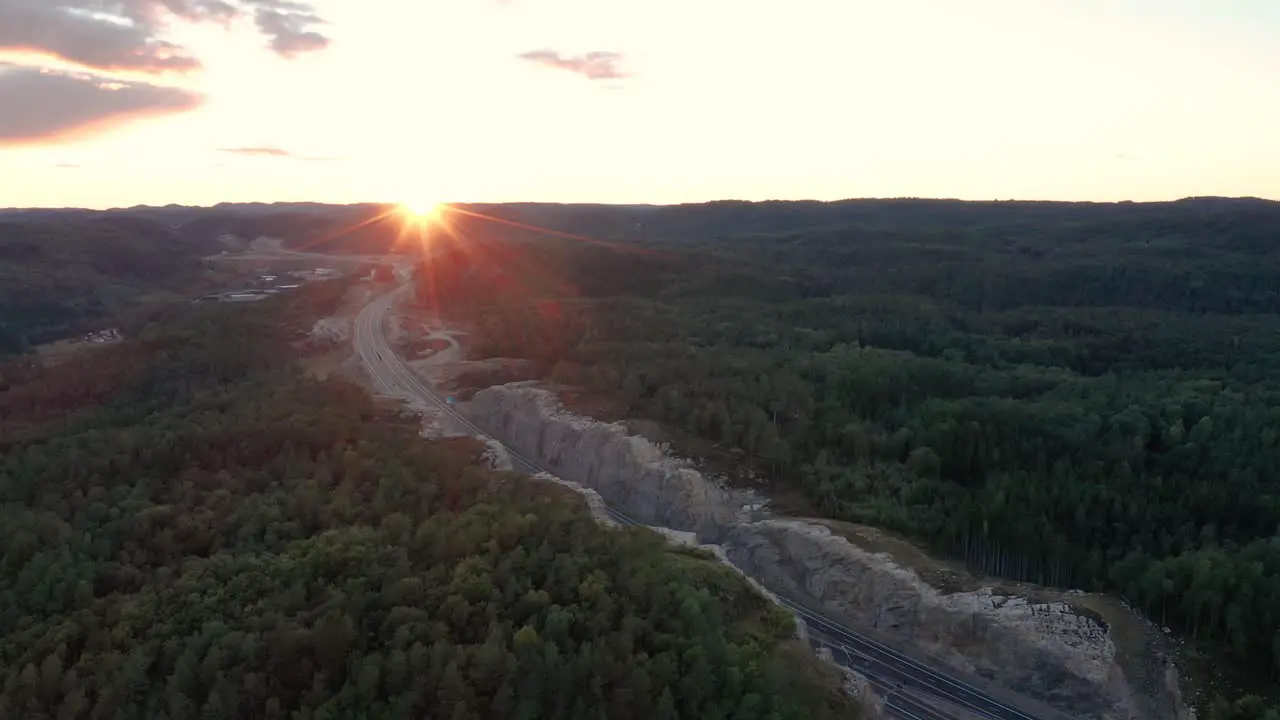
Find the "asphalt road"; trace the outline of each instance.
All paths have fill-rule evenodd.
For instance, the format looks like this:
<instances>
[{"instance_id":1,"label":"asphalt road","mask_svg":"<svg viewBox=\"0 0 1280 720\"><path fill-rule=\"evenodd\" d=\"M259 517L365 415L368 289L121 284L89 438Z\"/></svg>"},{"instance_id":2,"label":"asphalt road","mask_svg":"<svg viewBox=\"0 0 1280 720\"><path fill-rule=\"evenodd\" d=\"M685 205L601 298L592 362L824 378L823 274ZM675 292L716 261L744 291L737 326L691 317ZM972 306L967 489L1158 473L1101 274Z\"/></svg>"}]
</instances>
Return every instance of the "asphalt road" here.
<instances>
[{"instance_id":1,"label":"asphalt road","mask_svg":"<svg viewBox=\"0 0 1280 720\"><path fill-rule=\"evenodd\" d=\"M886 701L886 707L892 715L903 720L969 720L974 717L995 720L1052 720L1028 714L992 697L983 691L945 672L937 670L902 654L788 598L780 596L781 603L804 621L813 647L829 647L835 661L864 675ZM355 348L379 389L391 395L422 401L437 407L442 416L462 431L483 439L490 436L456 411L429 386L416 376L394 352L385 335L384 324L392 307L409 291L410 286L405 285L368 303L355 318L353 338ZM516 472L556 474L504 444ZM927 703L932 696L964 711L964 716L946 712ZM643 524L613 508L608 508L609 514L621 524Z\"/></svg>"}]
</instances>

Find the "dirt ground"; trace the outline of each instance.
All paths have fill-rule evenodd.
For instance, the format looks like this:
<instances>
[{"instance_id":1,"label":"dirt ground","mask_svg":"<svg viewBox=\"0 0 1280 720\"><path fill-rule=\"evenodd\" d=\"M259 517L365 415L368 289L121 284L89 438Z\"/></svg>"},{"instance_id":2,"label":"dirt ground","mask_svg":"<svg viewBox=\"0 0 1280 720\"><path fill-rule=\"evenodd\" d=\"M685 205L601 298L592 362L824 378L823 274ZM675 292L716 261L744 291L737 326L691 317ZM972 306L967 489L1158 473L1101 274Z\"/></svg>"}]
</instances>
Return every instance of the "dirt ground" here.
<instances>
[{"instance_id":1,"label":"dirt ground","mask_svg":"<svg viewBox=\"0 0 1280 720\"><path fill-rule=\"evenodd\" d=\"M320 380L324 380L338 373L351 373L350 362L353 358L353 353L348 343L345 347L339 347L324 353L304 358L299 361L305 372Z\"/></svg>"}]
</instances>

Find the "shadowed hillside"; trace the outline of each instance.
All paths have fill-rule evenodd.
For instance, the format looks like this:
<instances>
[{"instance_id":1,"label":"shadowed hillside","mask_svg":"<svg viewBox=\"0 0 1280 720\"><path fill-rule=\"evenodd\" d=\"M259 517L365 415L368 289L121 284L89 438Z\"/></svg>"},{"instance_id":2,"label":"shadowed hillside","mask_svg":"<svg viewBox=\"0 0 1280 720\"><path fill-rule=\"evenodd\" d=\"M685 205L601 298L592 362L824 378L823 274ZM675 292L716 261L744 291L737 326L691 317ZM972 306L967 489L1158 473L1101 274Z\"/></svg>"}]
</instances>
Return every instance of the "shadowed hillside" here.
<instances>
[{"instance_id":1,"label":"shadowed hillside","mask_svg":"<svg viewBox=\"0 0 1280 720\"><path fill-rule=\"evenodd\" d=\"M14 213L0 216L0 355L83 331L89 324L150 291L178 288L201 271L199 258L212 247L156 221L123 213L92 213L71 211L63 213Z\"/></svg>"}]
</instances>

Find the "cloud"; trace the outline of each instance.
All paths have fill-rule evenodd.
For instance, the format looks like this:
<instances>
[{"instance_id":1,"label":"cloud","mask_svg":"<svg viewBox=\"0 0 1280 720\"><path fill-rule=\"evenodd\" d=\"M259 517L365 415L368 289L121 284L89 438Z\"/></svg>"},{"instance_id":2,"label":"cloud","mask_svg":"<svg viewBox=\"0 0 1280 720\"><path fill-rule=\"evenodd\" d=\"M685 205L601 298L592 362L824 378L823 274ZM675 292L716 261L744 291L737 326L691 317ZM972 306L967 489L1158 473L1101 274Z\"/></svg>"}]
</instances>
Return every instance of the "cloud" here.
<instances>
[{"instance_id":1,"label":"cloud","mask_svg":"<svg viewBox=\"0 0 1280 720\"><path fill-rule=\"evenodd\" d=\"M318 51L326 48L329 44L329 39L317 32L307 29L311 26L324 23L321 19L304 6L298 5L290 9L281 9L282 3L273 3L274 7L262 3L255 10L255 21L260 31L271 38L270 47L280 55L291 58L301 54Z\"/></svg>"},{"instance_id":2,"label":"cloud","mask_svg":"<svg viewBox=\"0 0 1280 720\"><path fill-rule=\"evenodd\" d=\"M203 96L186 90L140 82L119 82L92 75L65 73L0 63L0 96L6 100L0 104L0 147L43 143L74 139L103 132L115 126L147 117L176 114L193 110L202 104Z\"/></svg>"},{"instance_id":3,"label":"cloud","mask_svg":"<svg viewBox=\"0 0 1280 720\"><path fill-rule=\"evenodd\" d=\"M590 80L613 80L625 78L629 75L618 67L622 59L621 54L609 51L596 51L577 56L565 55L551 49L542 49L522 53L519 58L547 67L562 70L580 75Z\"/></svg>"},{"instance_id":4,"label":"cloud","mask_svg":"<svg viewBox=\"0 0 1280 720\"><path fill-rule=\"evenodd\" d=\"M237 148L222 148L218 150L222 152L236 154L247 156L283 157L294 157L294 154L286 150L273 147L239 147Z\"/></svg>"},{"instance_id":5,"label":"cloud","mask_svg":"<svg viewBox=\"0 0 1280 720\"><path fill-rule=\"evenodd\" d=\"M82 166L78 164L74 163L57 163L52 166L58 169L80 169Z\"/></svg>"},{"instance_id":6,"label":"cloud","mask_svg":"<svg viewBox=\"0 0 1280 720\"><path fill-rule=\"evenodd\" d=\"M330 41L311 28L323 23L309 4L292 0L118 0L108 3L101 0L0 0L0 50L34 53L51 56L100 71L129 71L149 73L186 72L200 68L201 62L182 47L164 39L165 33L172 20L228 25L235 19L251 16L275 53L288 57L325 48Z\"/></svg>"},{"instance_id":7,"label":"cloud","mask_svg":"<svg viewBox=\"0 0 1280 720\"><path fill-rule=\"evenodd\" d=\"M339 158L323 156L305 156L281 148L268 146L248 146L246 147L222 148L218 151L244 156L253 157L286 158L310 162L325 162L334 161Z\"/></svg>"}]
</instances>

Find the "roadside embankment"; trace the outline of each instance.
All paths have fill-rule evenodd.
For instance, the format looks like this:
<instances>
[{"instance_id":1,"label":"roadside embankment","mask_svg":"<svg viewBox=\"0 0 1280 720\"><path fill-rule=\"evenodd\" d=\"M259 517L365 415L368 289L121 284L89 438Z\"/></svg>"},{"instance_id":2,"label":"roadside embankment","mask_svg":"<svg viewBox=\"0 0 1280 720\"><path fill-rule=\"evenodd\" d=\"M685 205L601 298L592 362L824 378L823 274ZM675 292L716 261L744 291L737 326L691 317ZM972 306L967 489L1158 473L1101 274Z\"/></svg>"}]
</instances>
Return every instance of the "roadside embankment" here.
<instances>
[{"instance_id":1,"label":"roadside embankment","mask_svg":"<svg viewBox=\"0 0 1280 720\"><path fill-rule=\"evenodd\" d=\"M669 457L663 448L643 438L631 435L622 424L602 423L565 412L551 393L522 383L483 389L472 398L468 408L472 421L520 453L532 458L562 478L593 489L626 514L646 524L695 533L702 543L716 543L733 525L745 519L754 497L718 486L701 475L690 463Z\"/></svg>"}]
</instances>

